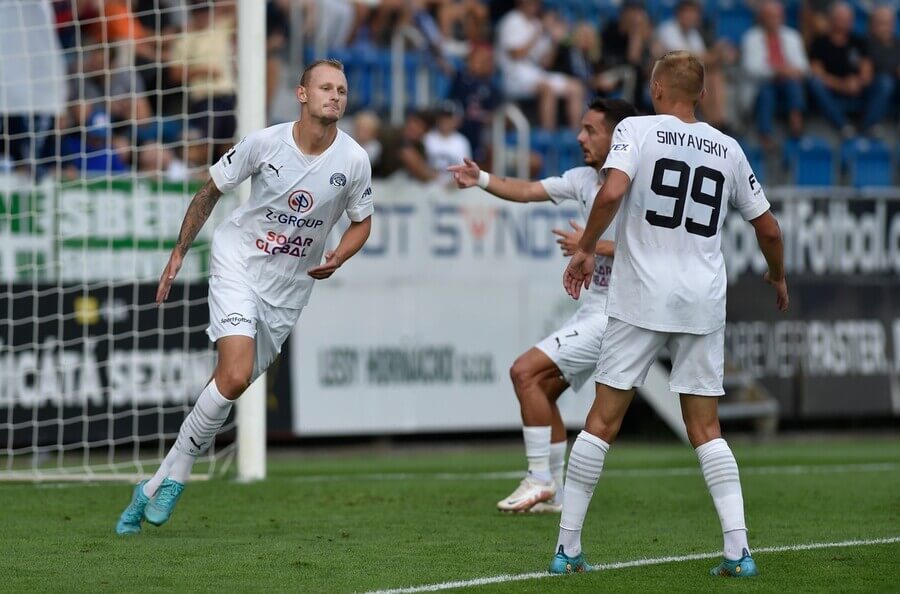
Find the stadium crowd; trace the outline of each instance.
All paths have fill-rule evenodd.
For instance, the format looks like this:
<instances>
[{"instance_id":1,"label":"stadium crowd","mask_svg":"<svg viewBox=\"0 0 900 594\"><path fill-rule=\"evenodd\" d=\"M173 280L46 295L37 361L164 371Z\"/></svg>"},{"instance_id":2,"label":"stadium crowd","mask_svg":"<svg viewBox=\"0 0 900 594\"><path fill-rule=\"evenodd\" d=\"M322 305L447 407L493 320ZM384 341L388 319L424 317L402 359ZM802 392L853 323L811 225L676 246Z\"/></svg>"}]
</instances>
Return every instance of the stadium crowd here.
<instances>
[{"instance_id":1,"label":"stadium crowd","mask_svg":"<svg viewBox=\"0 0 900 594\"><path fill-rule=\"evenodd\" d=\"M409 112L400 126L387 125L392 96L375 100L375 93L350 76L354 134L368 152L378 177L401 171L420 181L446 180L445 166L470 156L489 166L489 124L499 104L509 100L519 105L532 124L532 169L552 172L545 158L559 136L577 128L586 102L595 97L624 97L649 113L646 84L653 61L668 50L687 49L701 56L707 67L707 95L701 107L704 119L747 143L750 157L777 154L773 148L801 146L807 136L831 146L863 140L893 149L897 144L900 67L896 3L858 0L851 2L741 0L494 0L268 0L267 5L267 93L270 106L287 76L292 35L300 36L306 61L322 53L373 64L371 56L384 56L400 28L407 32L407 53L419 56L439 82L426 110L405 102ZM19 4L0 6L3 22L25 19L30 30L53 29L55 42L40 49L50 71L63 68L67 84L54 102L34 79L18 100L3 97L3 168L37 162L41 171L59 171L64 178L132 172L174 181L203 178L206 166L232 143L236 128L235 3L228 0L44 0L53 10ZM15 39L0 44L2 71L15 70L21 51Z\"/></svg>"}]
</instances>

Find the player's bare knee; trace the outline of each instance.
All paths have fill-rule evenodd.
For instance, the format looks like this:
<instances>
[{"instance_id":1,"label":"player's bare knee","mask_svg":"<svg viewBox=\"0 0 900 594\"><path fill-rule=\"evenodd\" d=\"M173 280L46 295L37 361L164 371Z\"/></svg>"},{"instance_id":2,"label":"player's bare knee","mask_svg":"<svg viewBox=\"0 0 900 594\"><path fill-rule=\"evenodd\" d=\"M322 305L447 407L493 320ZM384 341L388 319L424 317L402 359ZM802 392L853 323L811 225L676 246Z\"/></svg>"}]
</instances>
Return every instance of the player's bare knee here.
<instances>
[{"instance_id":1,"label":"player's bare knee","mask_svg":"<svg viewBox=\"0 0 900 594\"><path fill-rule=\"evenodd\" d=\"M598 437L609 444L614 442L621 427L622 419L611 420L590 414L585 424L585 430L589 433Z\"/></svg>"},{"instance_id":2,"label":"player's bare knee","mask_svg":"<svg viewBox=\"0 0 900 594\"><path fill-rule=\"evenodd\" d=\"M534 382L534 374L529 364L521 357L514 362L509 371L511 380L514 386L518 389L524 388Z\"/></svg>"},{"instance_id":3,"label":"player's bare knee","mask_svg":"<svg viewBox=\"0 0 900 594\"><path fill-rule=\"evenodd\" d=\"M686 428L689 440L692 446L696 448L708 442L721 437L721 431L718 421L713 422L686 422Z\"/></svg>"},{"instance_id":4,"label":"player's bare knee","mask_svg":"<svg viewBox=\"0 0 900 594\"><path fill-rule=\"evenodd\" d=\"M228 399L233 400L237 398L249 387L251 373L240 369L230 368L228 369L217 369L215 375L216 386L221 394Z\"/></svg>"}]
</instances>

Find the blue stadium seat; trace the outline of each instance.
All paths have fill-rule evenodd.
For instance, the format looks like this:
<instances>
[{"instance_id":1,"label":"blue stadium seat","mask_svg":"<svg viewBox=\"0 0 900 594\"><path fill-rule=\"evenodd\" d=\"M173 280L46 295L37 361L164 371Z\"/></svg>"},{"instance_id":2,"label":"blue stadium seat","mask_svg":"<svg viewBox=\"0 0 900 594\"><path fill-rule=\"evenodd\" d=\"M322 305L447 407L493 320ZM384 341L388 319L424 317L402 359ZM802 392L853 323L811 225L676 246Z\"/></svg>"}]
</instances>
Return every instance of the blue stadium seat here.
<instances>
[{"instance_id":1,"label":"blue stadium seat","mask_svg":"<svg viewBox=\"0 0 900 594\"><path fill-rule=\"evenodd\" d=\"M829 143L822 138L811 136L807 136L797 140L790 140L786 142L784 149L784 157L790 171L791 183L800 186L830 186L835 184L835 156Z\"/></svg>"},{"instance_id":2,"label":"blue stadium seat","mask_svg":"<svg viewBox=\"0 0 900 594\"><path fill-rule=\"evenodd\" d=\"M657 25L673 16L679 0L649 0L646 4L647 11L653 24Z\"/></svg>"},{"instance_id":3,"label":"blue stadium seat","mask_svg":"<svg viewBox=\"0 0 900 594\"><path fill-rule=\"evenodd\" d=\"M556 146L556 133L537 128L531 130L530 139L531 147L533 151L539 154L542 160L541 177L559 174L559 153Z\"/></svg>"},{"instance_id":4,"label":"blue stadium seat","mask_svg":"<svg viewBox=\"0 0 900 594\"><path fill-rule=\"evenodd\" d=\"M556 138L554 144L557 151L557 163L558 171L550 173L560 174L566 170L584 165L583 153L577 139L576 133L570 130L562 130L556 133Z\"/></svg>"},{"instance_id":5,"label":"blue stadium seat","mask_svg":"<svg viewBox=\"0 0 900 594\"><path fill-rule=\"evenodd\" d=\"M766 171L764 153L759 146L751 145L741 142L740 144L757 179L761 183L765 183L766 179Z\"/></svg>"},{"instance_id":6,"label":"blue stadium seat","mask_svg":"<svg viewBox=\"0 0 900 594\"><path fill-rule=\"evenodd\" d=\"M744 33L755 24L755 15L746 4L740 0L719 0L714 17L716 39L725 39L738 47Z\"/></svg>"},{"instance_id":7,"label":"blue stadium seat","mask_svg":"<svg viewBox=\"0 0 900 594\"><path fill-rule=\"evenodd\" d=\"M854 138L843 142L841 149L841 161L849 176L850 185L857 188L866 187L881 187L890 186L892 182L892 160L889 148L880 140L868 138Z\"/></svg>"}]
</instances>

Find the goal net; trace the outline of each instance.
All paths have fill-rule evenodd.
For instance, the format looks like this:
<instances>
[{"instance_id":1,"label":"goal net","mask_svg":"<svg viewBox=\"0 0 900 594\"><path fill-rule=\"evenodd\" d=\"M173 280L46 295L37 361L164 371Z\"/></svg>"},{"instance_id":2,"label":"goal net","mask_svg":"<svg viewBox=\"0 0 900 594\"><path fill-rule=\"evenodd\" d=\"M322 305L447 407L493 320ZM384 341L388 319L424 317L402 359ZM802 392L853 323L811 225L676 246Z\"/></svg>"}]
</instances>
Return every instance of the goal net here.
<instances>
[{"instance_id":1,"label":"goal net","mask_svg":"<svg viewBox=\"0 0 900 594\"><path fill-rule=\"evenodd\" d=\"M208 165L232 143L236 132L235 0L67 0L6 0L0 4L0 270L5 286L0 301L0 478L22 480L131 480L152 473L175 437L181 422L212 373L215 355L207 339L206 279L211 231L237 205L237 196L225 195L191 249L166 305L157 308L154 299L158 280L177 237L182 217L193 194L206 179ZM201 475L226 471L234 453L235 424L231 419L219 435L219 442L195 468Z\"/></svg>"}]
</instances>

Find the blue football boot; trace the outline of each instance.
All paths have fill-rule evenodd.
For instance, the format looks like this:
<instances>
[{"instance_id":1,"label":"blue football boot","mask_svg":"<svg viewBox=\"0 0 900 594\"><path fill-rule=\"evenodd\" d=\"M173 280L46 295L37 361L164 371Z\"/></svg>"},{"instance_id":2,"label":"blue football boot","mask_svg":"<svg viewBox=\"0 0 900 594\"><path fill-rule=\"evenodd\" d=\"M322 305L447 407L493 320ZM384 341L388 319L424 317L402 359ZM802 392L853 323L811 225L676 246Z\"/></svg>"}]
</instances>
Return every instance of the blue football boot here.
<instances>
[{"instance_id":1,"label":"blue football boot","mask_svg":"<svg viewBox=\"0 0 900 594\"><path fill-rule=\"evenodd\" d=\"M116 533L120 535L137 534L141 533L141 523L146 507L149 502L149 498L143 493L143 486L147 481L145 480L138 483L134 489L131 501L122 513L116 525Z\"/></svg>"},{"instance_id":2,"label":"blue football boot","mask_svg":"<svg viewBox=\"0 0 900 594\"><path fill-rule=\"evenodd\" d=\"M185 485L176 481L167 478L161 484L156 494L143 511L144 518L153 525L160 526L165 523L169 519L176 504L185 488Z\"/></svg>"},{"instance_id":3,"label":"blue football boot","mask_svg":"<svg viewBox=\"0 0 900 594\"><path fill-rule=\"evenodd\" d=\"M729 560L725 559L718 565L710 570L709 574L713 576L730 577L735 577L737 578L758 576L758 571L755 562L750 555L748 550L744 548L742 557L737 560Z\"/></svg>"},{"instance_id":4,"label":"blue football boot","mask_svg":"<svg viewBox=\"0 0 900 594\"><path fill-rule=\"evenodd\" d=\"M554 574L564 574L590 572L593 569L585 560L583 552L574 557L568 557L565 553L561 544L557 553L552 560L549 569L549 573Z\"/></svg>"}]
</instances>

